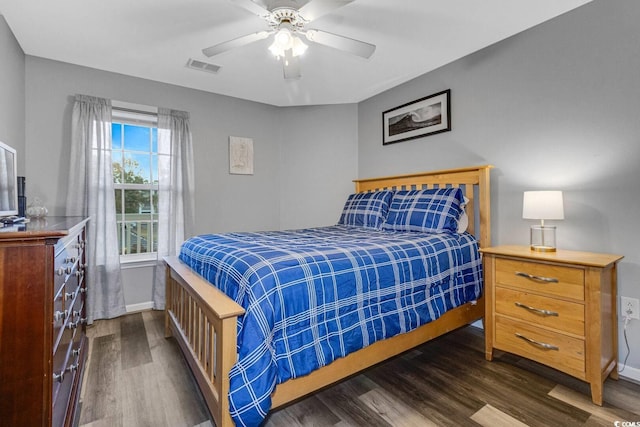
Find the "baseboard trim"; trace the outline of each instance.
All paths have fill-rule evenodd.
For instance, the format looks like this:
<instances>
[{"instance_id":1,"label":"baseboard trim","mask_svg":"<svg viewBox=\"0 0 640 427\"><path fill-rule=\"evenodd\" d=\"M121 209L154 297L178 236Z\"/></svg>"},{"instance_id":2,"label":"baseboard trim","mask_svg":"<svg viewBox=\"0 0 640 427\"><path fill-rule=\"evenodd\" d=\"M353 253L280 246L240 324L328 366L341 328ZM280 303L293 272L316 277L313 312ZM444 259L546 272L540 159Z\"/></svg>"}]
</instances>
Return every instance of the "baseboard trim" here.
<instances>
[{"instance_id":1,"label":"baseboard trim","mask_svg":"<svg viewBox=\"0 0 640 427\"><path fill-rule=\"evenodd\" d=\"M154 302L150 301L149 302L145 302L141 303L126 305L126 312L128 313L132 313L136 312L149 310L153 309L153 303Z\"/></svg>"},{"instance_id":2,"label":"baseboard trim","mask_svg":"<svg viewBox=\"0 0 640 427\"><path fill-rule=\"evenodd\" d=\"M640 384L640 369L628 366L623 365L619 365L619 369L618 371L621 378ZM623 369L625 369L621 372L619 371Z\"/></svg>"}]
</instances>

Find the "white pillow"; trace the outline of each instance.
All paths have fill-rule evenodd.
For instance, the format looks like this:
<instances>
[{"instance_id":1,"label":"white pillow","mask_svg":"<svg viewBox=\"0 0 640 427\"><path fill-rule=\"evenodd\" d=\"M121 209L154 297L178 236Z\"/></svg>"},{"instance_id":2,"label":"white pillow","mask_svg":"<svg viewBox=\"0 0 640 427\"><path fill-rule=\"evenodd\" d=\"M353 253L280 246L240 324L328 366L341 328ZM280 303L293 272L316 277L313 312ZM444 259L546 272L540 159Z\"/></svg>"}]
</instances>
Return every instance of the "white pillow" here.
<instances>
[{"instance_id":1,"label":"white pillow","mask_svg":"<svg viewBox=\"0 0 640 427\"><path fill-rule=\"evenodd\" d=\"M467 214L466 211L463 211L458 220L457 232L458 234L462 234L467 230L469 223L469 219Z\"/></svg>"},{"instance_id":2,"label":"white pillow","mask_svg":"<svg viewBox=\"0 0 640 427\"><path fill-rule=\"evenodd\" d=\"M464 200L464 204L461 206L463 210L458 220L457 233L462 234L467 230L469 224L469 220L468 216L466 212L466 207L469 201L469 200L465 195Z\"/></svg>"}]
</instances>

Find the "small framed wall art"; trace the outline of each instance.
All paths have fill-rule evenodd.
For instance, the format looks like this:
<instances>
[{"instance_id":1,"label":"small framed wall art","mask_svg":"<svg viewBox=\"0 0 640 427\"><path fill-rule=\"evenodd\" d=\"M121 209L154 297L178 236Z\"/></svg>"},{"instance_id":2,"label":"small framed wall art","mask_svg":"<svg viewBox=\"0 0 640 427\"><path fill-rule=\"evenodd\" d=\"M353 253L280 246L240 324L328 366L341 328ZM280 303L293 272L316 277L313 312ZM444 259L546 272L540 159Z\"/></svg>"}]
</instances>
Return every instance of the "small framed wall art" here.
<instances>
[{"instance_id":1,"label":"small framed wall art","mask_svg":"<svg viewBox=\"0 0 640 427\"><path fill-rule=\"evenodd\" d=\"M229 136L229 174L253 175L254 171L254 160L253 139L248 138Z\"/></svg>"},{"instance_id":2,"label":"small framed wall art","mask_svg":"<svg viewBox=\"0 0 640 427\"><path fill-rule=\"evenodd\" d=\"M386 111L382 113L383 127L383 145L404 141L444 132L451 130L451 118L450 89L445 90L394 108Z\"/></svg>"}]
</instances>

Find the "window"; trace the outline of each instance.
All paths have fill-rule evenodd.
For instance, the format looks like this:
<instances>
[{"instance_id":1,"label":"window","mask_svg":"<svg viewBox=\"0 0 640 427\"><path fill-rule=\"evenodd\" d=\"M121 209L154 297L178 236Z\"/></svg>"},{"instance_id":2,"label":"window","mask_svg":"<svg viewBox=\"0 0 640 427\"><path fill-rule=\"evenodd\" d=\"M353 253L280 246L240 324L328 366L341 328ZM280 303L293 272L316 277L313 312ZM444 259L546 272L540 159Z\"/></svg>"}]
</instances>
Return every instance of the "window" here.
<instances>
[{"instance_id":1,"label":"window","mask_svg":"<svg viewBox=\"0 0 640 427\"><path fill-rule=\"evenodd\" d=\"M155 260L158 247L157 243L158 231L158 208L159 158L168 154L158 154L157 116L130 112L113 108L112 117L112 158L116 213L120 253L122 262L149 260Z\"/></svg>"}]
</instances>

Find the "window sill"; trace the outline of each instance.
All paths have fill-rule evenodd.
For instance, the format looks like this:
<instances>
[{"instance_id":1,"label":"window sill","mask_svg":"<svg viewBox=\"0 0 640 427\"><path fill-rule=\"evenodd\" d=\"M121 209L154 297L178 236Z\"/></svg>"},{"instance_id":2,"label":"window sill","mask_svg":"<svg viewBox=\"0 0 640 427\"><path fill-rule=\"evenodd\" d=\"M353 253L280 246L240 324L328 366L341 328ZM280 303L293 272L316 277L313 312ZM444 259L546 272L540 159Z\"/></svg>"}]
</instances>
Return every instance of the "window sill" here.
<instances>
[{"instance_id":1,"label":"window sill","mask_svg":"<svg viewBox=\"0 0 640 427\"><path fill-rule=\"evenodd\" d=\"M125 269L129 268L148 267L155 267L158 262L157 253L150 254L140 254L132 255L120 256L120 260L121 268Z\"/></svg>"}]
</instances>

